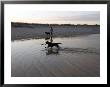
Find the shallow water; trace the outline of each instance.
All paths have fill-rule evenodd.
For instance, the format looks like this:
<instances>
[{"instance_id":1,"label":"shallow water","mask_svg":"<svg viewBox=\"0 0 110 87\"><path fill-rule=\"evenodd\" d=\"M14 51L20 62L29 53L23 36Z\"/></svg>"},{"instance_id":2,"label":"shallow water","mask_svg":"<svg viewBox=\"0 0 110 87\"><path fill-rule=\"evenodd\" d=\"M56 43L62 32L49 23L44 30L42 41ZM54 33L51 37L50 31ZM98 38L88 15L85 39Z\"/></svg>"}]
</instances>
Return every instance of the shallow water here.
<instances>
[{"instance_id":1,"label":"shallow water","mask_svg":"<svg viewBox=\"0 0 110 87\"><path fill-rule=\"evenodd\" d=\"M55 42L62 43L61 45L60 43L60 48L58 49L54 47L52 49L50 48L44 48L48 46L46 45L45 44L45 39L39 39L21 40L13 41L11 44L11 71L12 71L11 75L15 77L54 77L70 77L70 76L74 77L78 76L76 77L84 76L82 77L100 76L100 34L93 34L91 35L79 36L75 37L61 38L54 38L53 41Z\"/></svg>"}]
</instances>

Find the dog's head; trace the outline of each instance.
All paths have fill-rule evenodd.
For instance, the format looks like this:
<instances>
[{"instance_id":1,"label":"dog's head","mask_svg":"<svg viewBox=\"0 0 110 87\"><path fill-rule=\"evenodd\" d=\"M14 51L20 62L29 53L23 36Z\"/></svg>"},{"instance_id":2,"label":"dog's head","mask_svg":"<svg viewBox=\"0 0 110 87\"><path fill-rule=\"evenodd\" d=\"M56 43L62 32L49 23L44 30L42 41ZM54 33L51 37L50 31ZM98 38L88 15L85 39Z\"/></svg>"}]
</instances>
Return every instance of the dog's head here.
<instances>
[{"instance_id":1,"label":"dog's head","mask_svg":"<svg viewBox=\"0 0 110 87\"><path fill-rule=\"evenodd\" d=\"M46 41L46 45L47 44L50 42Z\"/></svg>"}]
</instances>

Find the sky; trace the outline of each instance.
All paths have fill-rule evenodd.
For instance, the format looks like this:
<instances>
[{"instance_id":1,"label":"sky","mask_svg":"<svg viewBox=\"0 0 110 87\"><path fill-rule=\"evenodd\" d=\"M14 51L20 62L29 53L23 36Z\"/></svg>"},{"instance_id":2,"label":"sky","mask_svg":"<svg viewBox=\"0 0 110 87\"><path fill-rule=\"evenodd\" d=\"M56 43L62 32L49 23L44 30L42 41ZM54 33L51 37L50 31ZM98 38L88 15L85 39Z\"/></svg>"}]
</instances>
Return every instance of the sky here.
<instances>
[{"instance_id":1,"label":"sky","mask_svg":"<svg viewBox=\"0 0 110 87\"><path fill-rule=\"evenodd\" d=\"M41 11L34 7L34 8L27 6L26 7L22 5L23 6L17 5L18 6L14 5L12 6L9 7L11 8L8 8L9 13L11 22L19 22L32 23L36 23L51 24L100 24L100 12L98 11L60 11L54 10L56 11L52 10L54 11L50 10L52 11L44 10L42 11L41 9Z\"/></svg>"}]
</instances>

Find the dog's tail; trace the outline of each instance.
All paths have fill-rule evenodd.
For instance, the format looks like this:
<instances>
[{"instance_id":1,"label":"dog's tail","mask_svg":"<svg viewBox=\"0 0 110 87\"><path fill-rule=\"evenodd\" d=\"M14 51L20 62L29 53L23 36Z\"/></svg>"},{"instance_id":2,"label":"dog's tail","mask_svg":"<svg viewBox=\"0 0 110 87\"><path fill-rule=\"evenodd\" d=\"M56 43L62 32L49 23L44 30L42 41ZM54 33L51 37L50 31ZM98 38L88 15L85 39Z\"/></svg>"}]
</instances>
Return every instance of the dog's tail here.
<instances>
[{"instance_id":1,"label":"dog's tail","mask_svg":"<svg viewBox=\"0 0 110 87\"><path fill-rule=\"evenodd\" d=\"M56 43L59 44L63 44L61 43Z\"/></svg>"}]
</instances>

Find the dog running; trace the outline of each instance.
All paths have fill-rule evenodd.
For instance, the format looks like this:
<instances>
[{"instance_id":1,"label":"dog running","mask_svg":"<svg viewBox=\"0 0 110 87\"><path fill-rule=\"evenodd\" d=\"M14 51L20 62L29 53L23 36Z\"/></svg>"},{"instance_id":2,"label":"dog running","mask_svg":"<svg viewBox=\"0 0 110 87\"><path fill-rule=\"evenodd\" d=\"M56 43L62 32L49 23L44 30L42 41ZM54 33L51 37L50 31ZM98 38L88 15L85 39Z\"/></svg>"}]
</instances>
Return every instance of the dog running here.
<instances>
[{"instance_id":1,"label":"dog running","mask_svg":"<svg viewBox=\"0 0 110 87\"><path fill-rule=\"evenodd\" d=\"M46 45L47 43L49 48L50 46L51 48L55 46L55 47L59 48L59 44L62 44L60 43L53 43L46 41Z\"/></svg>"}]
</instances>

